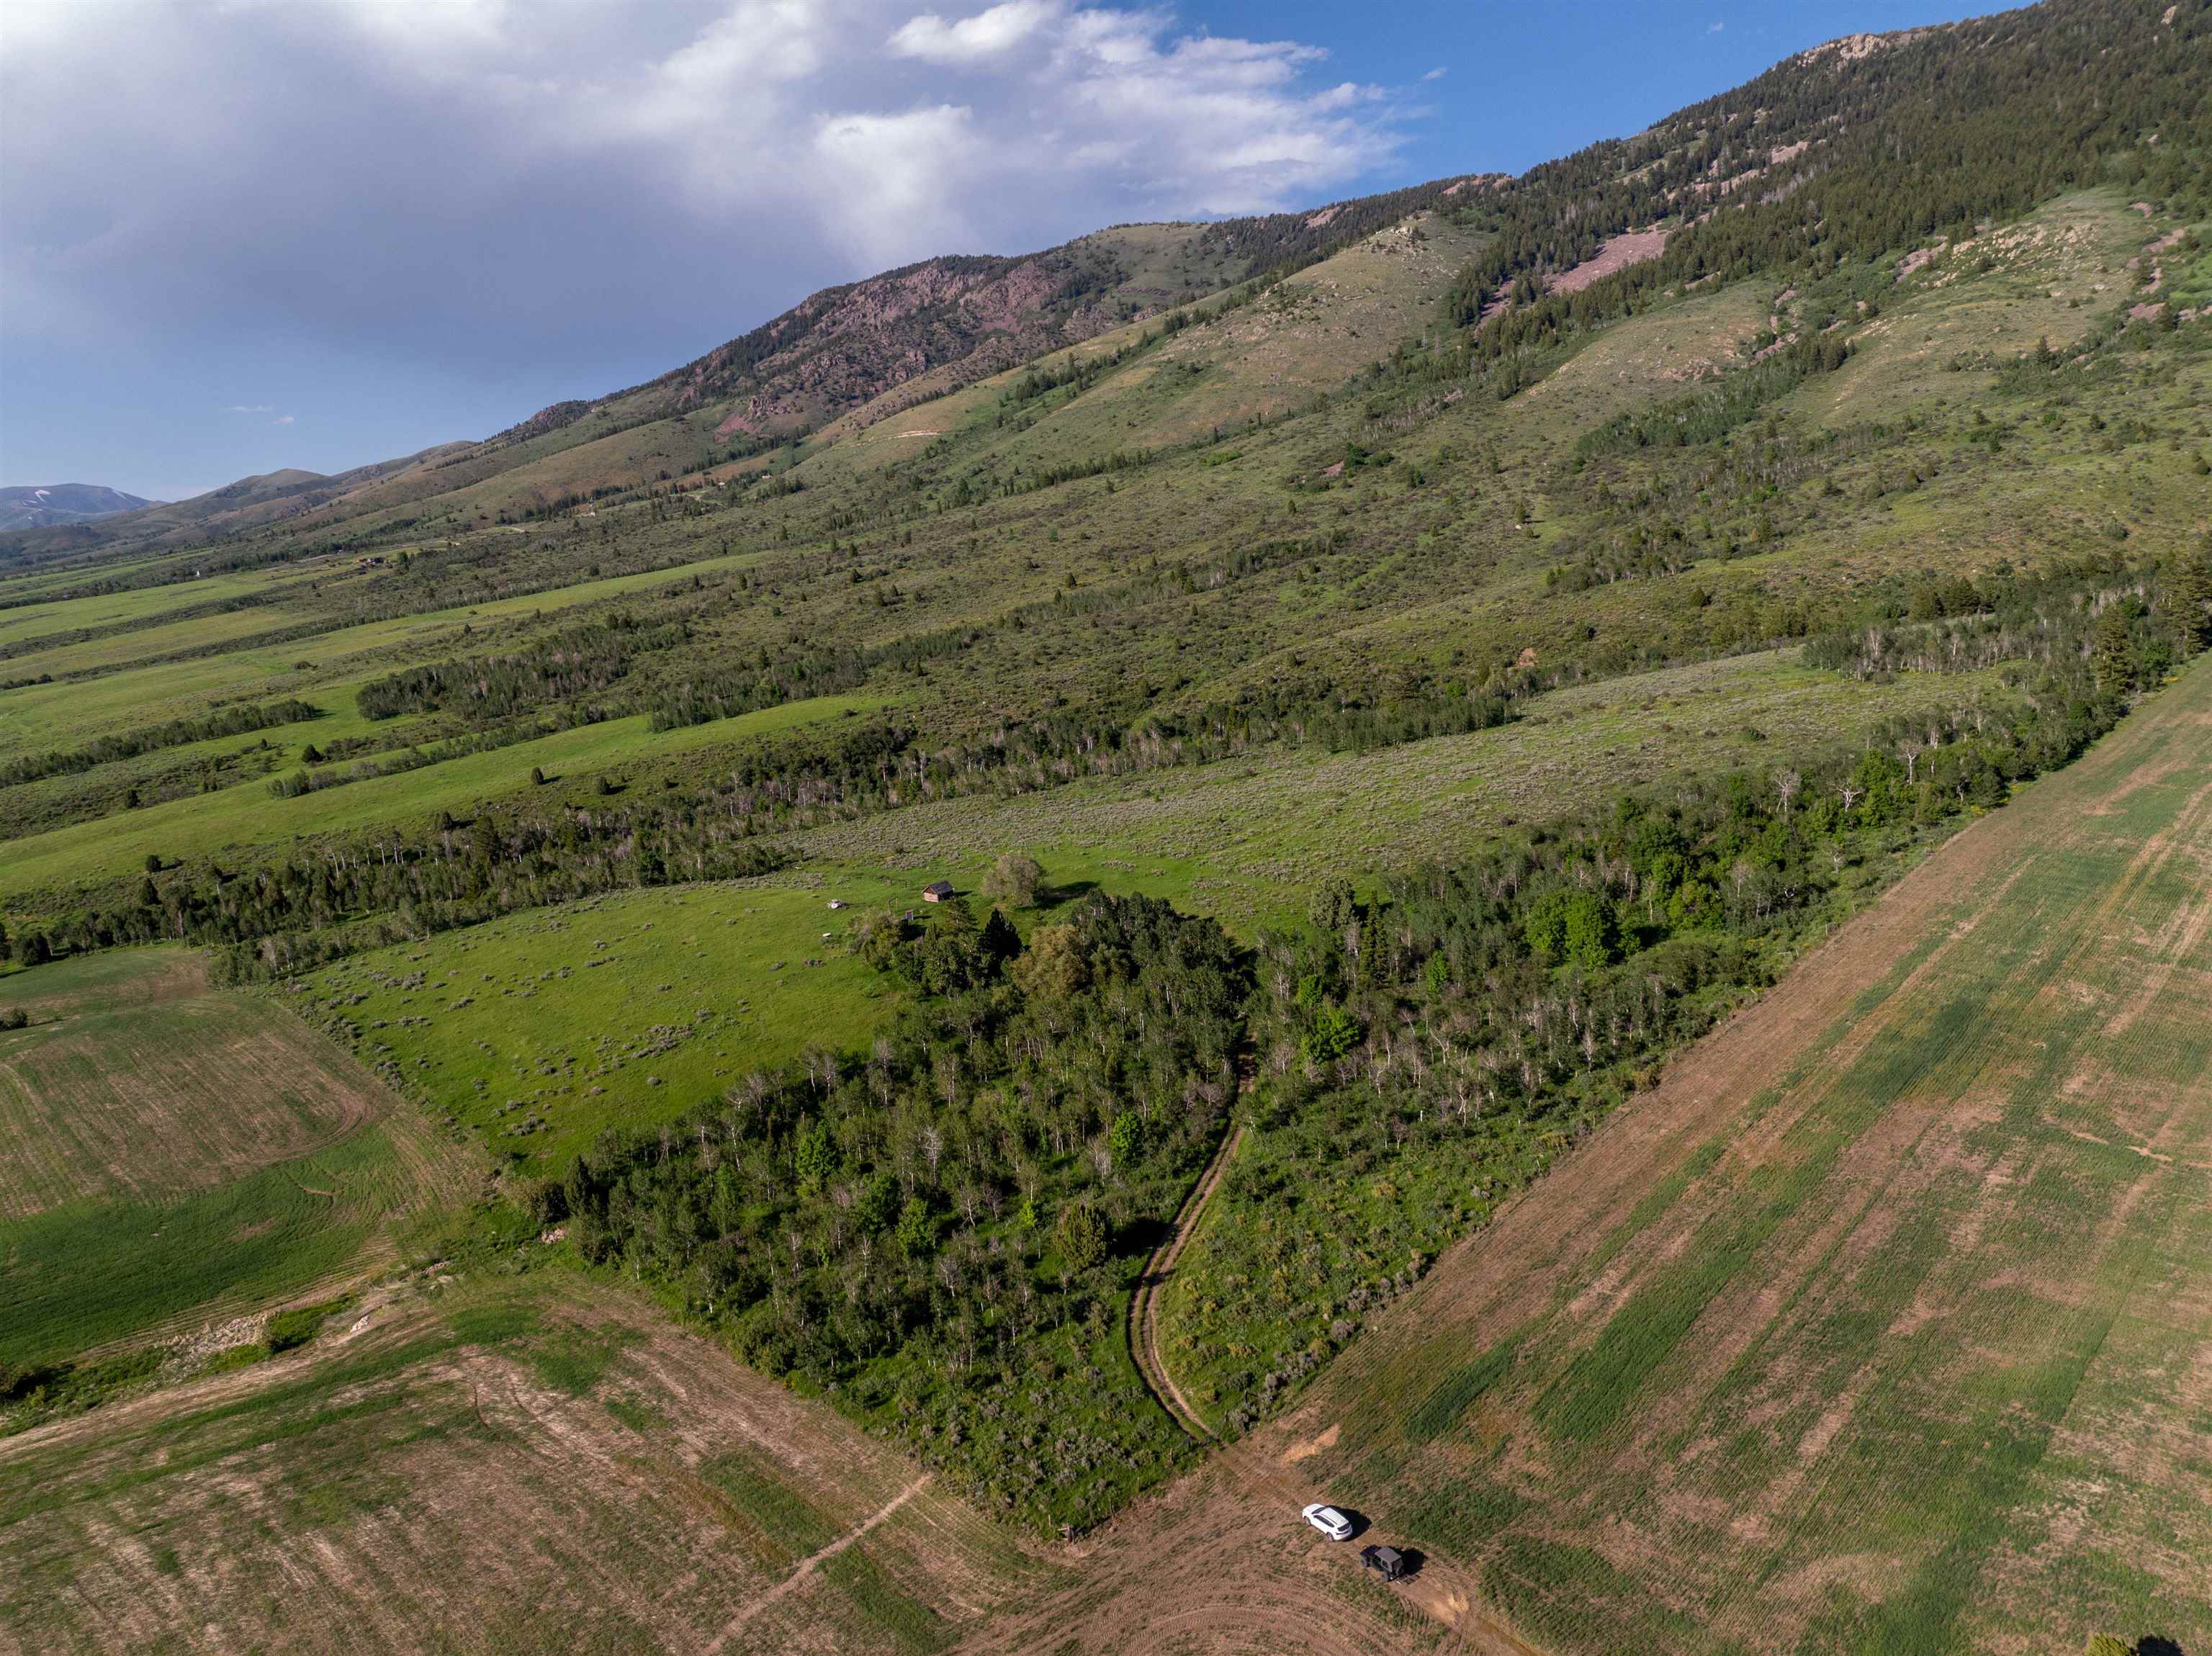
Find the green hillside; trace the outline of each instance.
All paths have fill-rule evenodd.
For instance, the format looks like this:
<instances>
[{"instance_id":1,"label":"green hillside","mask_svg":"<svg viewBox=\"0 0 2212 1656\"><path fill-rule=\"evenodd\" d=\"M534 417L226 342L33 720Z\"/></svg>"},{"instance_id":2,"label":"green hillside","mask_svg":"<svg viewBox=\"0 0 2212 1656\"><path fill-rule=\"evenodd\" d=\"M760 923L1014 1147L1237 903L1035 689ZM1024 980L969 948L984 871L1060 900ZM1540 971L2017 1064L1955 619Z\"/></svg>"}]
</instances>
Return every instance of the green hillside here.
<instances>
[{"instance_id":1,"label":"green hillside","mask_svg":"<svg viewBox=\"0 0 2212 1656\"><path fill-rule=\"evenodd\" d=\"M1372 1375L1366 1326L1528 1190L1573 1189L1585 1142L1743 1007L1800 993L1809 955L1968 827L2069 786L2089 813L2157 786L2202 698L2212 604L2212 13L2103 0L2046 5L1802 54L1744 87L1516 179L1472 176L1267 220L1117 227L1026 259L940 259L836 289L651 383L339 478L252 478L221 495L0 542L0 1010L80 1045L131 1066L132 1013L70 998L114 962L197 953L233 1017L311 1018L488 1180L433 1224L385 1125L347 1139L344 1201L301 1199L337 1151L279 1143L233 1180L141 1194L112 1172L53 1164L0 1281L31 1308L0 1420L29 1429L152 1378L75 1386L72 1358L239 1309L261 1282L243 1191L270 1210L269 1299L432 1245L464 1284L544 1259L647 1293L752 1367L823 1401L1024 1536L1087 1532L1203 1453ZM1565 1538L1587 1510L1513 1529L1534 1473L1482 1472L1498 1525L1437 1519L1495 1437L1462 1438L1468 1408L1502 1386L1561 1476L1640 1479L1609 1457L1693 1309L1718 1296L1808 1186L1714 1193L1697 1158L1602 1221L1624 1252L1710 1198L1705 1243L1613 1321L1534 1317L1387 1360L1425 1387L1320 1464L1436 1551L1437 1610L1461 1582L1563 1650L1668 1647L1765 1601L1686 1591L1655 1621L1625 1551ZM1797 1618L1804 1650L1847 1650L1908 1623L1917 1650L1966 1650L1993 1621L1914 1562ZM161 1302L70 1305L70 1259L119 1278L167 1202L196 1212ZM1893 1350L1841 1312L1783 1330L1819 1398L1857 1386L1838 1353ZM1203 1168L1234 1143L1203 1225L1133 1337L1130 1301ZM2001 986L1977 980L1854 1008L1946 1042ZM2004 920L2045 970L2106 913L2087 889ZM1828 1513L1758 1568L1816 1571L1855 1552L1854 1513ZM2161 883L2128 892L2130 937L2203 936ZM1749 1466L1759 1396L1717 1381L1728 1431L1699 1453ZM2201 1609L2160 1570L2094 1603ZM1888 1070L1850 1083L1873 1131L1899 1095ZM1964 1513L1979 1476L1969 1454L1938 1493ZM1996 1384L1996 1363L1944 1374L1961 1398ZM238 1107L272 1120L264 1075Z\"/></svg>"}]
</instances>

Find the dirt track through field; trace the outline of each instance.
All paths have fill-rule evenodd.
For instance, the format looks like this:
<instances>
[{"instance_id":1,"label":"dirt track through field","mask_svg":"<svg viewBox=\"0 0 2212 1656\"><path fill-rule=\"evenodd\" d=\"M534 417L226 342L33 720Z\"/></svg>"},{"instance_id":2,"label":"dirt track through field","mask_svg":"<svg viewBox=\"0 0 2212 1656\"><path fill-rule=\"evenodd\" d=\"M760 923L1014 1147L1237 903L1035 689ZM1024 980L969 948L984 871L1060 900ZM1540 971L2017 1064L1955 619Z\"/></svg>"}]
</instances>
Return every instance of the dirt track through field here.
<instances>
[{"instance_id":1,"label":"dirt track through field","mask_svg":"<svg viewBox=\"0 0 2212 1656\"><path fill-rule=\"evenodd\" d=\"M792 1573L738 1612L707 1648L707 1656L715 1656L758 1615L810 1579L827 1559L837 1556L888 1520L927 1487L931 1479L926 1475L905 1486L884 1506L852 1530L801 1561Z\"/></svg>"},{"instance_id":2,"label":"dirt track through field","mask_svg":"<svg viewBox=\"0 0 2212 1656\"><path fill-rule=\"evenodd\" d=\"M962 1648L976 1653L1423 1650L1439 1647L1402 1619L1408 1606L1454 1630L1442 1649L1522 1656L1536 1651L1791 1647L1816 1608L1842 1605L1861 1647L1893 1647L1933 1629L1929 1649L2047 1650L2015 1629L2081 1620L2083 1577L2051 1568L2075 1531L2036 1528L2045 1512L2097 1513L2167 1617L2135 1630L2191 1629L2212 1611L2172 1596L2212 1545L2212 1479L2185 1418L2212 1404L2212 1238L2201 1165L2212 1158L2212 1071L2200 1026L2212 985L2212 669L2202 665L2081 761L1959 835L1615 1116L1589 1143L1451 1253L1327 1373L1297 1413L1216 1451L1203 1471L1131 1510L1083 1546L1082 1581L1056 1600L993 1623ZM1648 1315L1667 1283L1738 1247L1747 1261L1684 1330L1620 1422L1583 1443L1547 1427L1593 1364L1619 1360L1606 1328ZM2055 1362L2072 1388L2042 1463L2023 1461L2005 1532L1958 1495L2013 1467L1991 1453L2006 1416L1976 1425L1992 1386L2039 1387ZM1434 1444L1405 1442L1397 1422L1431 1386L1521 1327L1542 1345L1536 1379L1501 1384ZM1917 1495L1999 1591L1927 1612L1911 1597ZM1430 1553L1407 1584L1359 1584L1358 1553L1304 1531L1297 1509L1321 1498L1363 1512L1376 1538ZM1532 1543L1500 1548L1492 1512L1528 1511ZM1984 1440L1964 1456L1941 1434L1954 1412ZM2069 1209L2089 1178L2108 1181L2117 1199ZM1541 1647L1511 1605L1547 1619Z\"/></svg>"},{"instance_id":3,"label":"dirt track through field","mask_svg":"<svg viewBox=\"0 0 2212 1656\"><path fill-rule=\"evenodd\" d=\"M1609 1651L1731 1636L1749 1648L1790 1648L1808 1626L1832 1626L1807 1647L2035 1651L2080 1646L2083 1623L2197 1641L2212 1625L2201 1559L2212 1553L2212 1472L2174 1437L2212 1386L2212 1341L2203 1166L2212 1133L2212 1057L2202 1022L2212 981L2212 670L2201 664L2081 761L1954 839L1748 1010L1674 1063L1660 1089L1625 1106L1591 1143L1452 1253L1326 1377L1291 1429L1345 1423L1341 1441L1311 1464L1358 1496L1448 1505L1456 1557L1535 1615L1562 1648ZM1510 1338L1507 1366L1443 1438L1407 1444L1396 1428L1409 1405ZM2124 1559L2138 1586L2108 1604L2099 1582Z\"/></svg>"},{"instance_id":4,"label":"dirt track through field","mask_svg":"<svg viewBox=\"0 0 2212 1656\"><path fill-rule=\"evenodd\" d=\"M1170 1234L1149 1259L1131 1302L1129 1315L1130 1346L1140 1374L1157 1399L1200 1441L1211 1441L1216 1436L1177 1386L1160 1350L1158 1329L1158 1301L1186 1246L1195 1233L1206 1207L1224 1177L1243 1133L1243 1123L1237 1123L1225 1136L1174 1220Z\"/></svg>"}]
</instances>

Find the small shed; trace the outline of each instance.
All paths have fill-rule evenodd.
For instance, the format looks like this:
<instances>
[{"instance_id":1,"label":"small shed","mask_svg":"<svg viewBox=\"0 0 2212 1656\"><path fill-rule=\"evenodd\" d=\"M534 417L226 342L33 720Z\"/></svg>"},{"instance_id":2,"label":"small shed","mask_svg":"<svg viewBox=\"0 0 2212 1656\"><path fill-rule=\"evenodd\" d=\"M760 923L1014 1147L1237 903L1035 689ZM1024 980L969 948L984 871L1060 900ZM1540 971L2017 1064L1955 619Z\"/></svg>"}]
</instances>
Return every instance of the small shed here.
<instances>
[{"instance_id":1,"label":"small shed","mask_svg":"<svg viewBox=\"0 0 2212 1656\"><path fill-rule=\"evenodd\" d=\"M1379 1572L1386 1581L1397 1581L1406 1574L1406 1560L1400 1551L1388 1545L1376 1544L1364 1548L1362 1556L1366 1568Z\"/></svg>"},{"instance_id":2,"label":"small shed","mask_svg":"<svg viewBox=\"0 0 2212 1656\"><path fill-rule=\"evenodd\" d=\"M940 880L929 883L924 887L921 894L925 901L931 902L940 902L955 895L955 889L950 882Z\"/></svg>"}]
</instances>

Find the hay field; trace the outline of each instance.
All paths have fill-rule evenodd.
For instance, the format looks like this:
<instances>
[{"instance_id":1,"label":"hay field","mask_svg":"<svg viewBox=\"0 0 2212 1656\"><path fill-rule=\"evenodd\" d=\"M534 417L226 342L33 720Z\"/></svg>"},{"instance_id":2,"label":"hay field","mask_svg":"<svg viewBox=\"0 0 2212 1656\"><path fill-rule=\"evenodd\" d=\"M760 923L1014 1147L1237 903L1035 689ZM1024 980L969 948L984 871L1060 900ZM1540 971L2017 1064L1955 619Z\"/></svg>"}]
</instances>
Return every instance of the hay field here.
<instances>
[{"instance_id":1,"label":"hay field","mask_svg":"<svg viewBox=\"0 0 2212 1656\"><path fill-rule=\"evenodd\" d=\"M982 1612L1056 1586L1064 1573L945 1495L904 1459L858 1435L828 1410L740 1368L712 1345L672 1328L651 1303L556 1269L500 1281L415 1275L375 1292L301 1351L0 1441L0 1648L28 1652L524 1653L916 1653L939 1650Z\"/></svg>"},{"instance_id":2,"label":"hay field","mask_svg":"<svg viewBox=\"0 0 2212 1656\"><path fill-rule=\"evenodd\" d=\"M210 989L197 956L155 948L60 962L8 976L0 995L33 1016L28 1028L0 1034L0 1364L32 1369L122 1340L142 1340L310 1292L390 1259L396 1238L419 1214L466 1195L468 1163L337 1046L256 992Z\"/></svg>"},{"instance_id":3,"label":"hay field","mask_svg":"<svg viewBox=\"0 0 2212 1656\"><path fill-rule=\"evenodd\" d=\"M1469 1573L1523 1630L1557 1651L2032 1652L2075 1648L2095 1630L2197 1643L2212 1636L2212 1466L2203 1452L2212 1395L2212 1058L2203 1010L2212 1002L2212 673L2201 665L2082 761L1948 845L1499 1218L1363 1340L1276 1438L1325 1437L1306 1471Z\"/></svg>"}]
</instances>

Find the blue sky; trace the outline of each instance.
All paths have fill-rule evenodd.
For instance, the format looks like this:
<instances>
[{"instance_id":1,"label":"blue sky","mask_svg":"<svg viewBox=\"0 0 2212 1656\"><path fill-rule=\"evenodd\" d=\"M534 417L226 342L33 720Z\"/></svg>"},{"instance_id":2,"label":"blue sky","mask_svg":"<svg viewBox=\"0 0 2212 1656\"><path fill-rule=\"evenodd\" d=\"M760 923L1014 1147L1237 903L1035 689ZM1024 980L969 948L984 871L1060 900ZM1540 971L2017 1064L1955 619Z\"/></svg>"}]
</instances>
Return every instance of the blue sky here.
<instances>
[{"instance_id":1,"label":"blue sky","mask_svg":"<svg viewBox=\"0 0 2212 1656\"><path fill-rule=\"evenodd\" d=\"M496 430L554 401L620 389L690 359L825 285L940 252L1027 252L1115 221L1267 211L1467 171L1519 170L1599 138L1626 134L1822 39L1966 15L1938 1L1364 5L1207 0L1139 7L1061 0L667 0L627 8L577 0L235 0L202 7L121 0L10 0L0 15L0 482L94 482L167 499L288 465L326 472Z\"/></svg>"}]
</instances>

